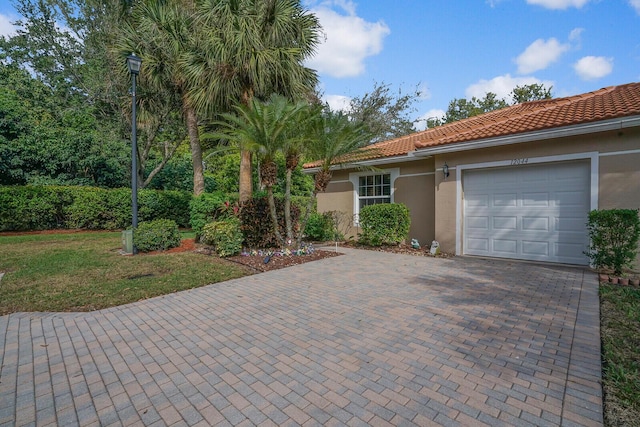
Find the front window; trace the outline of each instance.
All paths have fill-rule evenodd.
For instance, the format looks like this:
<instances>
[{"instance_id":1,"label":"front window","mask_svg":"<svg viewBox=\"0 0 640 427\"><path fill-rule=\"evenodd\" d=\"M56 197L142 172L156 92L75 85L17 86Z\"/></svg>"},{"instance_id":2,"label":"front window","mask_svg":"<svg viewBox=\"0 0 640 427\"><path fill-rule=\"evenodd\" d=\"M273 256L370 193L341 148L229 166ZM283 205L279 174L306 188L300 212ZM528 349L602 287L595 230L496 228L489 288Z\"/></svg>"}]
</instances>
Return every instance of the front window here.
<instances>
[{"instance_id":1,"label":"front window","mask_svg":"<svg viewBox=\"0 0 640 427\"><path fill-rule=\"evenodd\" d=\"M374 174L374 175L359 176L358 196L360 209L365 206L384 203L391 203L391 178L390 174Z\"/></svg>"}]
</instances>

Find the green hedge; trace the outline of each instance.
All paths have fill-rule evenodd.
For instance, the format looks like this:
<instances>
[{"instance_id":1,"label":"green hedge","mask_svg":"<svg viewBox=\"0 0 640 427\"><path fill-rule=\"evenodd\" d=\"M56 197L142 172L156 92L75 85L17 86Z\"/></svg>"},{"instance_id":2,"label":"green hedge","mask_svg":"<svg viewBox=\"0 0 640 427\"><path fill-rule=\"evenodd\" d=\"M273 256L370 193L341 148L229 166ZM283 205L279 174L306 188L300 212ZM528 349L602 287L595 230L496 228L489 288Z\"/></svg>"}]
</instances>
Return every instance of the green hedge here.
<instances>
[{"instance_id":1,"label":"green hedge","mask_svg":"<svg viewBox=\"0 0 640 427\"><path fill-rule=\"evenodd\" d=\"M407 238L409 232L410 222L410 218L409 209L403 204L378 204L363 207L360 211L360 225L363 230L359 240L363 243L375 246L399 244Z\"/></svg>"},{"instance_id":2,"label":"green hedge","mask_svg":"<svg viewBox=\"0 0 640 427\"><path fill-rule=\"evenodd\" d=\"M131 225L131 189L104 189L92 187L54 186L0 186L0 231L22 231L71 228L98 229L124 229ZM144 221L162 218L174 220L180 227L189 227L189 203L192 197L189 192L148 190L144 189L138 192L138 219Z\"/></svg>"}]
</instances>

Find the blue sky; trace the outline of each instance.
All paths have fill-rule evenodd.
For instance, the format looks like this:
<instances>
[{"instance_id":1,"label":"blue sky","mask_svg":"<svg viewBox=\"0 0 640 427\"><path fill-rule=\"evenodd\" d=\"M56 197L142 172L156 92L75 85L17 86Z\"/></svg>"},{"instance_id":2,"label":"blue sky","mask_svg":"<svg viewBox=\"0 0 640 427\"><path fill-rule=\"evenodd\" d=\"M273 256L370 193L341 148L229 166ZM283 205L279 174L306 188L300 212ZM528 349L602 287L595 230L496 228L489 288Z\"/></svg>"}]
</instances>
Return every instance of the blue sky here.
<instances>
[{"instance_id":1,"label":"blue sky","mask_svg":"<svg viewBox=\"0 0 640 427\"><path fill-rule=\"evenodd\" d=\"M540 83L553 87L553 96L560 97L584 93L608 86L640 81L640 0L313 0L303 0L304 5L318 16L323 27L324 37L316 55L307 65L318 70L325 99L336 109L350 98L371 92L375 82L390 84L393 90L407 92L419 86L423 94L413 118L426 118L440 116L453 98L483 97L489 90L504 98L517 85ZM0 0L0 34L9 34L12 30L10 22L18 18L9 1Z\"/></svg>"}]
</instances>

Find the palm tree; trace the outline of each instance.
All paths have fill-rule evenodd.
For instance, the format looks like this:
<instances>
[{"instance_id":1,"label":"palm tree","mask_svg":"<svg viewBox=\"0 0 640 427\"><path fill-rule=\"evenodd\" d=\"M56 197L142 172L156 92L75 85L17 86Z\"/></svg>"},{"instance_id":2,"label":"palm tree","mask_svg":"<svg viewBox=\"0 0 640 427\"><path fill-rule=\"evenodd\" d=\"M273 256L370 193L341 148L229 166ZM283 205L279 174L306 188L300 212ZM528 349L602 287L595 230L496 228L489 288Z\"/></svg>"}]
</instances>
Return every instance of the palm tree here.
<instances>
[{"instance_id":1,"label":"palm tree","mask_svg":"<svg viewBox=\"0 0 640 427\"><path fill-rule=\"evenodd\" d=\"M320 159L312 163L317 169L314 178L314 189L310 198L308 204L298 237L297 246L300 246L305 227L314 201L318 194L325 191L332 177L334 167L346 163L354 163L367 158L375 157L375 148L367 148L372 136L362 123L356 124L350 121L346 115L326 109L324 111L318 108L306 127L307 141L305 148L305 154L308 159Z\"/></svg>"},{"instance_id":2,"label":"palm tree","mask_svg":"<svg viewBox=\"0 0 640 427\"><path fill-rule=\"evenodd\" d=\"M261 102L254 98L248 106L240 104L234 107L237 114L222 113L223 121L217 123L220 128L216 136L235 143L244 151L256 154L260 167L260 178L267 191L268 200L274 233L279 244L284 247L293 238L290 224L287 224L287 242L285 240L280 232L273 191L273 187L277 184L277 168L275 160L277 154L293 144L288 140L294 137L290 129L295 123L300 111L307 107L302 101L292 105L284 96L274 95L266 102ZM285 211L285 215L290 219L290 214Z\"/></svg>"},{"instance_id":3,"label":"palm tree","mask_svg":"<svg viewBox=\"0 0 640 427\"><path fill-rule=\"evenodd\" d=\"M309 97L318 81L315 71L303 66L303 61L312 55L319 39L320 26L316 17L303 9L299 0L203 0L200 5L201 20L208 31L207 36L200 39L208 53L204 56L191 56L189 63L189 77L199 83L193 86L193 98L197 105L213 107L209 114L214 114L238 101L248 107L254 98L266 99L274 92L293 100ZM251 151L242 150L240 172L240 201L244 202L252 197L251 167Z\"/></svg>"},{"instance_id":4,"label":"palm tree","mask_svg":"<svg viewBox=\"0 0 640 427\"><path fill-rule=\"evenodd\" d=\"M159 0L136 1L133 6L130 19L125 22L117 46L118 54L122 59L133 52L142 57L144 70L140 77L143 84L148 84L159 90L167 90L177 95L181 101L182 112L190 144L193 167L194 183L193 191L196 196L204 193L204 180L198 118L198 109L200 105L193 97L194 80L187 72L187 58L195 54L202 54L198 44L201 34L197 31L202 28L197 19L194 7L190 2L170 2Z\"/></svg>"}]
</instances>

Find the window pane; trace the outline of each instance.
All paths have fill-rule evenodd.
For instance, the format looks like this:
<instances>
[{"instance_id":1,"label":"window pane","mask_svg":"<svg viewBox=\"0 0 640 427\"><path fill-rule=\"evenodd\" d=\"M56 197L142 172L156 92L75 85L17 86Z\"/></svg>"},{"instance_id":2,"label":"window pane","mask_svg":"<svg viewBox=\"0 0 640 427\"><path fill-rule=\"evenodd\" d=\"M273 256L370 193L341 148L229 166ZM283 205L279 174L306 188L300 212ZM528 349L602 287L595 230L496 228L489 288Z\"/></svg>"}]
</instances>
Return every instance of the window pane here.
<instances>
[{"instance_id":1,"label":"window pane","mask_svg":"<svg viewBox=\"0 0 640 427\"><path fill-rule=\"evenodd\" d=\"M366 184L366 177L362 176L360 177L359 178L359 186L362 187Z\"/></svg>"},{"instance_id":2,"label":"window pane","mask_svg":"<svg viewBox=\"0 0 640 427\"><path fill-rule=\"evenodd\" d=\"M390 188L389 186L385 186L383 190L384 190L383 193L384 196L390 196Z\"/></svg>"},{"instance_id":3,"label":"window pane","mask_svg":"<svg viewBox=\"0 0 640 427\"><path fill-rule=\"evenodd\" d=\"M383 176L384 184L389 185L390 185L390 174L386 174Z\"/></svg>"}]
</instances>

